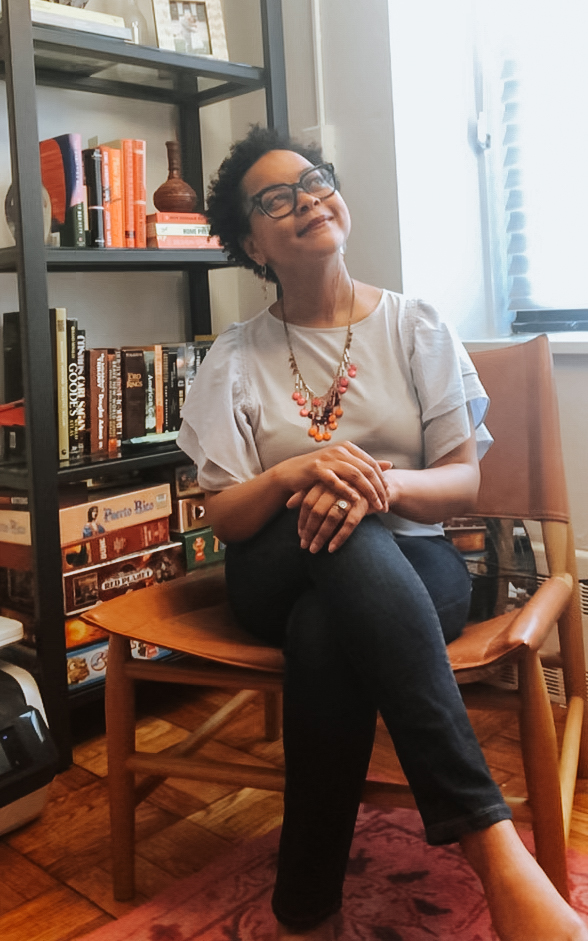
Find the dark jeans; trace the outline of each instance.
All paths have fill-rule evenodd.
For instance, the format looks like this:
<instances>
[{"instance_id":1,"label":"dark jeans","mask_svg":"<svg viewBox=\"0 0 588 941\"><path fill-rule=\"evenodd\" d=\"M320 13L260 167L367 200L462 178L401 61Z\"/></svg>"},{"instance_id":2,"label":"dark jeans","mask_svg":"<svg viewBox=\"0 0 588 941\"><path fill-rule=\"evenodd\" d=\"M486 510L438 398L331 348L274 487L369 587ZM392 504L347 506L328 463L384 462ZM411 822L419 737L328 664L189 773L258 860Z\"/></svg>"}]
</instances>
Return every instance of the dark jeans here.
<instances>
[{"instance_id":1,"label":"dark jeans","mask_svg":"<svg viewBox=\"0 0 588 941\"><path fill-rule=\"evenodd\" d=\"M490 774L470 724L446 654L445 644L459 635L466 622L471 582L460 554L442 537L394 537L376 516L367 516L337 552L301 550L297 533L297 511L284 510L251 540L226 547L226 570L230 601L242 626L271 645L284 646L286 665L284 692L284 745L286 761L285 810L273 907L278 920L292 928L310 929L340 908L343 881L358 808L372 750L377 712L382 715L419 808L430 844L456 842L464 833L480 829L512 816Z\"/></svg>"}]
</instances>

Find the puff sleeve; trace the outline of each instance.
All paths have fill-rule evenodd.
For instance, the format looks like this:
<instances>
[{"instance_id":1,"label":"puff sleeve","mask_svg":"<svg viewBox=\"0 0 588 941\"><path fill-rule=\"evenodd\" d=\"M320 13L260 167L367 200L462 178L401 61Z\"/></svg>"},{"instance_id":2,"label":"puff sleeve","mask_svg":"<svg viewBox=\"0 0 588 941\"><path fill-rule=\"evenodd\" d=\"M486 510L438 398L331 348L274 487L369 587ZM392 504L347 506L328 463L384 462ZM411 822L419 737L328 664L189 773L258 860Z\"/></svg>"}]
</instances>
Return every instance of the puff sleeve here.
<instances>
[{"instance_id":1,"label":"puff sleeve","mask_svg":"<svg viewBox=\"0 0 588 941\"><path fill-rule=\"evenodd\" d=\"M252 478L262 471L251 425L251 409L242 364L242 353L240 341L241 324L233 324L216 340L199 369L181 411L182 423L177 440L178 446L197 464L199 485L207 491L219 491Z\"/></svg>"},{"instance_id":2,"label":"puff sleeve","mask_svg":"<svg viewBox=\"0 0 588 941\"><path fill-rule=\"evenodd\" d=\"M420 300L407 302L401 324L401 338L409 365L411 377L421 408L423 430L425 466L429 466L470 437L470 414L476 431L476 439L479 458L483 457L493 440L483 422L490 402L469 355L449 326L443 322L434 308Z\"/></svg>"}]
</instances>

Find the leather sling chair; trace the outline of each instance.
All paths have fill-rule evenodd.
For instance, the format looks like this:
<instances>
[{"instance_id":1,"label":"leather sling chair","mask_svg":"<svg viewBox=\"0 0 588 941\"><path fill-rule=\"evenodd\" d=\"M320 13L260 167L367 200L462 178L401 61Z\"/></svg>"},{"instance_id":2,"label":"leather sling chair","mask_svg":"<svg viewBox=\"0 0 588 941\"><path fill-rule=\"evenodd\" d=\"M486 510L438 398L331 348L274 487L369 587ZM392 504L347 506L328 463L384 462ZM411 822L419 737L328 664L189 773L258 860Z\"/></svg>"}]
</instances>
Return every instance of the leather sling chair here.
<instances>
[{"instance_id":1,"label":"leather sling chair","mask_svg":"<svg viewBox=\"0 0 588 941\"><path fill-rule=\"evenodd\" d=\"M462 636L450 644L447 651L468 707L517 711L528 800L519 799L516 817L531 818L538 861L564 897L568 897L566 850L577 776L588 776L588 743L583 721L586 693L585 667L579 593L562 458L557 404L548 339L542 335L528 342L475 354L474 361L491 400L487 424L496 441L481 464L482 482L475 517L540 521L550 575L523 607L468 626ZM106 693L106 711L114 890L116 899L125 900L134 895L134 807L168 776L277 790L283 789L283 776L278 770L199 759L197 752L253 695L265 694L267 739L279 737L279 707L283 662L282 651L261 644L236 626L226 601L222 564L199 569L185 577L123 596L89 610L84 619L110 632ZM234 698L185 741L156 755L135 751L134 682L150 680L238 690ZM567 701L567 716L561 755L558 750L554 720L539 653L550 631L558 625L560 653L549 658L549 667L562 667ZM407 785L366 781L364 800L382 807L411 806ZM188 655L177 664L132 659L130 643L133 638ZM482 682L510 661L518 667L518 690L504 690Z\"/></svg>"}]
</instances>

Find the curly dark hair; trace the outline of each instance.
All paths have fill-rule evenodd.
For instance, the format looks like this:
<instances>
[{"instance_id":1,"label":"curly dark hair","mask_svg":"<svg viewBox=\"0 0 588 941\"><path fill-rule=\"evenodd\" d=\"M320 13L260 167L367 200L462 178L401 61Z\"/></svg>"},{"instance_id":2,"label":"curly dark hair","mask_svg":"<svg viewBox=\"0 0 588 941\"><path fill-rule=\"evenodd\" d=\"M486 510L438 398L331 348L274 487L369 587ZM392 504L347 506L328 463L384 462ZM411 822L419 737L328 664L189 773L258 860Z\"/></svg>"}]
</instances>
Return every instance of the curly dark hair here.
<instances>
[{"instance_id":1,"label":"curly dark hair","mask_svg":"<svg viewBox=\"0 0 588 941\"><path fill-rule=\"evenodd\" d=\"M243 240L251 231L249 219L245 212L244 199L241 185L244 175L265 154L274 150L287 150L297 153L316 166L323 161L320 147L313 145L305 146L286 135L281 134L275 129L252 125L246 137L232 145L230 153L222 163L215 178L211 182L209 187L207 215L211 227L210 234L218 236L231 261L242 267L253 270L258 277L271 282L279 283L275 273L267 266L263 269L247 255L242 246Z\"/></svg>"}]
</instances>

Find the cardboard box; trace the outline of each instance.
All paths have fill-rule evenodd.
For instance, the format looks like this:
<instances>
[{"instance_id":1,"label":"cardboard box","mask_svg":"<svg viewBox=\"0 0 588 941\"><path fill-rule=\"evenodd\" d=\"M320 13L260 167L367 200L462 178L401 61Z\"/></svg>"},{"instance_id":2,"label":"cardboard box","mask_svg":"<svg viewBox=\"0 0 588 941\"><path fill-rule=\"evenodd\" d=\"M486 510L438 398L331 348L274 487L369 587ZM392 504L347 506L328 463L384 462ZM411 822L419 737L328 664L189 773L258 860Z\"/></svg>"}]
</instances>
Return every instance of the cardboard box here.
<instances>
[{"instance_id":1,"label":"cardboard box","mask_svg":"<svg viewBox=\"0 0 588 941\"><path fill-rule=\"evenodd\" d=\"M124 556L147 549L154 546L169 542L169 521L167 517L145 523L141 523L122 529L100 535L62 548L62 568L64 573Z\"/></svg>"},{"instance_id":2,"label":"cardboard box","mask_svg":"<svg viewBox=\"0 0 588 941\"><path fill-rule=\"evenodd\" d=\"M131 554L111 561L65 573L63 577L65 614L72 614L85 610L100 602L109 600L122 594L175 578L185 574L184 548L180 542L173 542L150 550Z\"/></svg>"},{"instance_id":3,"label":"cardboard box","mask_svg":"<svg viewBox=\"0 0 588 941\"><path fill-rule=\"evenodd\" d=\"M182 533L203 528L206 524L206 512L204 502L204 494L175 500L172 503L172 511L170 519L170 530L176 533Z\"/></svg>"},{"instance_id":4,"label":"cardboard box","mask_svg":"<svg viewBox=\"0 0 588 941\"><path fill-rule=\"evenodd\" d=\"M59 511L61 542L62 546L69 545L94 536L168 516L171 511L171 496L169 484L165 483L148 487L138 488L134 487L103 494L100 498L91 492L82 503L78 495L71 497L72 503L61 506ZM0 540L23 545L31 545L30 515L28 511L0 508Z\"/></svg>"},{"instance_id":5,"label":"cardboard box","mask_svg":"<svg viewBox=\"0 0 588 941\"><path fill-rule=\"evenodd\" d=\"M108 642L104 641L97 644L79 649L68 651L67 656L67 678L69 689L74 690L98 682L104 681L106 672L108 655ZM131 641L132 655L138 659L159 659L172 653L168 649L138 641Z\"/></svg>"},{"instance_id":6,"label":"cardboard box","mask_svg":"<svg viewBox=\"0 0 588 941\"><path fill-rule=\"evenodd\" d=\"M182 542L186 568L189 571L207 564L223 561L225 553L225 546L213 533L210 526L199 530L182 533L172 533L172 538Z\"/></svg>"}]
</instances>

